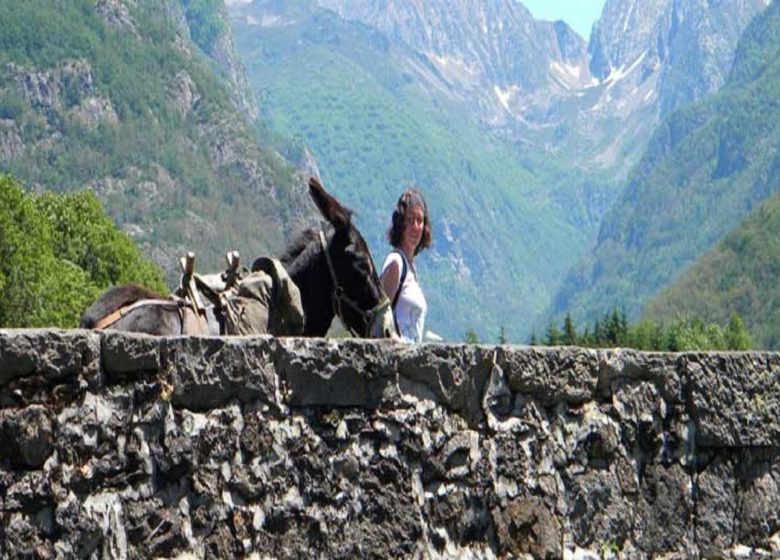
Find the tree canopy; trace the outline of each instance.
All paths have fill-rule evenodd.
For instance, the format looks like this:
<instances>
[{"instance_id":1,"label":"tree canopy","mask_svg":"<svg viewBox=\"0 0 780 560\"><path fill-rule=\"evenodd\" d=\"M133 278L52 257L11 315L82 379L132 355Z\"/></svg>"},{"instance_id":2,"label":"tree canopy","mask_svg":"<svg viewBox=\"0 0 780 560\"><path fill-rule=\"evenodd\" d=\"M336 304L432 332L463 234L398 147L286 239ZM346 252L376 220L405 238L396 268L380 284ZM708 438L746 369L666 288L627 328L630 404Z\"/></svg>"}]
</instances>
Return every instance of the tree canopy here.
<instances>
[{"instance_id":1,"label":"tree canopy","mask_svg":"<svg viewBox=\"0 0 780 560\"><path fill-rule=\"evenodd\" d=\"M146 259L129 238L115 227L91 192L84 191L63 195L48 193L37 195L26 193L18 182L9 176L0 176L0 327L76 327L83 310L108 286L130 282L134 282L162 293L166 292L162 271Z\"/></svg>"},{"instance_id":2,"label":"tree canopy","mask_svg":"<svg viewBox=\"0 0 780 560\"><path fill-rule=\"evenodd\" d=\"M561 331L554 323L550 322L541 341L537 340L534 332L529 342L530 345L560 346L576 346L596 348L624 347L647 351L665 351L678 352L682 351L749 350L752 346L751 337L741 317L733 312L726 325L706 322L696 315L680 315L666 323L645 319L632 324L628 323L625 313L614 309L584 328L583 333L578 333L568 312Z\"/></svg>"}]
</instances>

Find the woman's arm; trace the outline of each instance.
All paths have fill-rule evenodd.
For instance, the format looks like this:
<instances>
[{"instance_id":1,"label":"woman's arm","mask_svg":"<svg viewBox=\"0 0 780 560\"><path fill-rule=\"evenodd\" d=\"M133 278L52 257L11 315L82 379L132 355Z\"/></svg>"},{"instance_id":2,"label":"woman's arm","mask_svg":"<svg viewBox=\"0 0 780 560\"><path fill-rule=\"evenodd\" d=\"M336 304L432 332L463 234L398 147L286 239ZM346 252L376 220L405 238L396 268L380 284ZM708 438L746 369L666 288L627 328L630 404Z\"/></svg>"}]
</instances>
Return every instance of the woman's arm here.
<instances>
[{"instance_id":1,"label":"woman's arm","mask_svg":"<svg viewBox=\"0 0 780 560\"><path fill-rule=\"evenodd\" d=\"M390 301L394 301L396 293L399 288L400 272L400 267L398 262L394 260L389 263L385 268L380 279L383 288Z\"/></svg>"}]
</instances>

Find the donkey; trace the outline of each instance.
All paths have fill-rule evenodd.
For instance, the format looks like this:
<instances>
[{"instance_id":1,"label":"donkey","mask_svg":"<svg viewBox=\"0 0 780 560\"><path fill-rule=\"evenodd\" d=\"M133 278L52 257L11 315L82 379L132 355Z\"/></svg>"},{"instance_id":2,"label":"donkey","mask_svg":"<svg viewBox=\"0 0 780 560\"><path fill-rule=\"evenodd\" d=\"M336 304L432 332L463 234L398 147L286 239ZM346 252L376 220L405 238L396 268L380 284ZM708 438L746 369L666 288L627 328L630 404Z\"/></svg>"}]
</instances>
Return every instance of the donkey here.
<instances>
[{"instance_id":1,"label":"donkey","mask_svg":"<svg viewBox=\"0 0 780 560\"><path fill-rule=\"evenodd\" d=\"M324 229L307 229L286 249L280 260L300 292L304 316L303 336L325 336L335 316L339 316L346 327L356 336L378 338L393 337L395 331L390 303L382 288L367 244L351 220L352 213L327 192L316 178L309 179L309 193L328 224ZM105 328L158 335L207 334L193 319L194 311L183 303L168 299L132 284L108 289L83 315L80 324L80 328ZM259 267L259 258L253 265L253 270Z\"/></svg>"}]
</instances>

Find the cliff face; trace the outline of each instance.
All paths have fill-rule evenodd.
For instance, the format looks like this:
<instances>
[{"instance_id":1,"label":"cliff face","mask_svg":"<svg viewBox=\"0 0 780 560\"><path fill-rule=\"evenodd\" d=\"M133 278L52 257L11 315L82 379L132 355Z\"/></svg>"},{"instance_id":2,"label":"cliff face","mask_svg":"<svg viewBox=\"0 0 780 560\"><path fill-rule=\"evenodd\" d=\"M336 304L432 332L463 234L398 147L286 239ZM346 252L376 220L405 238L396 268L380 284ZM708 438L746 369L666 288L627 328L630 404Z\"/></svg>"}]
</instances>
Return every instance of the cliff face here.
<instances>
[{"instance_id":1,"label":"cliff face","mask_svg":"<svg viewBox=\"0 0 780 560\"><path fill-rule=\"evenodd\" d=\"M704 98L718 91L724 84L731 68L740 36L752 19L766 9L768 2L764 0L729 0L721 2L699 2L695 0L607 0L601 18L595 23L589 46L591 71L598 78L618 88L609 87L616 102L610 104L609 110L627 114L644 106L652 106L657 115L662 118L686 103Z\"/></svg>"},{"instance_id":2,"label":"cliff face","mask_svg":"<svg viewBox=\"0 0 780 560\"><path fill-rule=\"evenodd\" d=\"M236 556L311 557L514 556L596 558L618 552L634 559L669 553L698 556L780 554L780 356L773 354L644 354L627 351L436 345L413 347L348 340L165 338L79 331L0 331L0 557L67 557Z\"/></svg>"}]
</instances>

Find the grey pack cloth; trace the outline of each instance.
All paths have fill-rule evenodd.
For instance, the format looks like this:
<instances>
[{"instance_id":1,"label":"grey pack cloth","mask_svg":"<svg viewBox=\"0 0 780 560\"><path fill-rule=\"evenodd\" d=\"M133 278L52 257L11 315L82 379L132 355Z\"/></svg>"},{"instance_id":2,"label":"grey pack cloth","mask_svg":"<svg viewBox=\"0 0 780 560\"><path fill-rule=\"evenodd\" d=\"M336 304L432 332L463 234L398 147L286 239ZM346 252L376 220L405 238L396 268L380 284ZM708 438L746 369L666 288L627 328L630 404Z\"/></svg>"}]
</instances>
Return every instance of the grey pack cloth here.
<instances>
[{"instance_id":1,"label":"grey pack cloth","mask_svg":"<svg viewBox=\"0 0 780 560\"><path fill-rule=\"evenodd\" d=\"M304 325L304 316L299 289L289 276L279 260L265 257L255 261L256 270L242 278L237 287L229 293L225 294L224 306L225 316L225 333L231 335L258 334L270 334L278 336L294 336L302 334Z\"/></svg>"}]
</instances>

